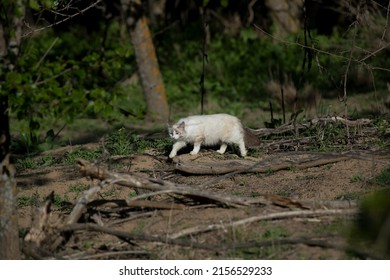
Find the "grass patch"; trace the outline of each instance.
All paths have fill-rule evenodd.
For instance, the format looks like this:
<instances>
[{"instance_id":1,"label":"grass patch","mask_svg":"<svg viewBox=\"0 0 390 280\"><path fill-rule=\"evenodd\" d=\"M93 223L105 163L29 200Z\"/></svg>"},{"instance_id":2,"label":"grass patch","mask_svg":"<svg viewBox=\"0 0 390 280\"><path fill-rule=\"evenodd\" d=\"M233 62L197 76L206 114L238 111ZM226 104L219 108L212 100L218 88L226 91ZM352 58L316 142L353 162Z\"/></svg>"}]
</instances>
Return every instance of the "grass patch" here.
<instances>
[{"instance_id":1,"label":"grass patch","mask_svg":"<svg viewBox=\"0 0 390 280\"><path fill-rule=\"evenodd\" d=\"M15 165L18 172L30 169L34 169L39 167L39 166L35 160L33 158L29 157L24 157L26 158L19 159L17 160Z\"/></svg>"},{"instance_id":2,"label":"grass patch","mask_svg":"<svg viewBox=\"0 0 390 280\"><path fill-rule=\"evenodd\" d=\"M53 204L59 208L64 208L69 206L70 202L68 195L66 193L63 197L59 195L55 194Z\"/></svg>"},{"instance_id":3,"label":"grass patch","mask_svg":"<svg viewBox=\"0 0 390 280\"><path fill-rule=\"evenodd\" d=\"M370 181L371 183L379 185L385 187L389 187L390 185L390 165L386 167L380 174L375 177Z\"/></svg>"},{"instance_id":4,"label":"grass patch","mask_svg":"<svg viewBox=\"0 0 390 280\"><path fill-rule=\"evenodd\" d=\"M350 180L352 183L362 182L363 180L363 178L359 175L353 175Z\"/></svg>"},{"instance_id":5,"label":"grass patch","mask_svg":"<svg viewBox=\"0 0 390 280\"><path fill-rule=\"evenodd\" d=\"M41 205L42 199L39 194L39 193L36 192L30 196L22 196L18 197L18 207L23 207L32 206L37 207Z\"/></svg>"},{"instance_id":6,"label":"grass patch","mask_svg":"<svg viewBox=\"0 0 390 280\"><path fill-rule=\"evenodd\" d=\"M344 236L348 233L350 223L346 219L340 218L335 218L331 221L318 223L318 225L313 228L313 233L316 235L340 235L340 234Z\"/></svg>"},{"instance_id":7,"label":"grass patch","mask_svg":"<svg viewBox=\"0 0 390 280\"><path fill-rule=\"evenodd\" d=\"M33 157L27 156L23 158L17 160L15 164L16 170L19 172L30 169L36 169L38 168L51 166L58 163L59 161L55 156L51 155L45 155L41 157Z\"/></svg>"},{"instance_id":8,"label":"grass patch","mask_svg":"<svg viewBox=\"0 0 390 280\"><path fill-rule=\"evenodd\" d=\"M360 198L361 198L362 194L360 193L354 192L350 192L352 193L346 193L335 197L336 200L345 200L349 201L350 200L356 200Z\"/></svg>"},{"instance_id":9,"label":"grass patch","mask_svg":"<svg viewBox=\"0 0 390 280\"><path fill-rule=\"evenodd\" d=\"M295 193L291 190L283 190L276 193L276 194L283 197L290 197Z\"/></svg>"},{"instance_id":10,"label":"grass patch","mask_svg":"<svg viewBox=\"0 0 390 280\"><path fill-rule=\"evenodd\" d=\"M228 233L226 234L224 243L230 244L231 243L237 243L258 242L270 240L274 240L282 238L288 237L288 232L286 228L278 226L267 226L266 222L261 224L263 224L266 229L264 232L258 232L248 231L247 228L240 227L236 227L229 229ZM267 247L255 247L240 248L234 249L228 253L228 257L247 259L268 259L277 256L281 252L291 247L291 245L274 245Z\"/></svg>"},{"instance_id":11,"label":"grass patch","mask_svg":"<svg viewBox=\"0 0 390 280\"><path fill-rule=\"evenodd\" d=\"M160 150L165 153L168 153L172 145L172 140L168 138L149 139L145 139L134 133L123 128L121 128L106 138L105 145L107 149L111 155L129 155L137 153L143 153L147 149L155 149Z\"/></svg>"},{"instance_id":12,"label":"grass patch","mask_svg":"<svg viewBox=\"0 0 390 280\"><path fill-rule=\"evenodd\" d=\"M108 151L113 155L127 155L132 154L139 150L143 150L145 147L145 143L137 136L127 131L123 128L122 128L107 137L105 144Z\"/></svg>"},{"instance_id":13,"label":"grass patch","mask_svg":"<svg viewBox=\"0 0 390 280\"><path fill-rule=\"evenodd\" d=\"M70 152L66 151L64 155L63 162L67 164L75 164L78 158L82 158L86 160L95 160L101 157L102 153L100 149L91 150L80 147L79 147L74 150L75 151Z\"/></svg>"},{"instance_id":14,"label":"grass patch","mask_svg":"<svg viewBox=\"0 0 390 280\"><path fill-rule=\"evenodd\" d=\"M111 186L110 188L105 189L105 191L101 192L101 196L104 198L119 198L119 192L115 186Z\"/></svg>"},{"instance_id":15,"label":"grass patch","mask_svg":"<svg viewBox=\"0 0 390 280\"><path fill-rule=\"evenodd\" d=\"M69 186L69 192L76 193L76 194L80 194L80 193L85 191L85 190L89 189L89 185L81 183L79 184L73 184Z\"/></svg>"}]
</instances>

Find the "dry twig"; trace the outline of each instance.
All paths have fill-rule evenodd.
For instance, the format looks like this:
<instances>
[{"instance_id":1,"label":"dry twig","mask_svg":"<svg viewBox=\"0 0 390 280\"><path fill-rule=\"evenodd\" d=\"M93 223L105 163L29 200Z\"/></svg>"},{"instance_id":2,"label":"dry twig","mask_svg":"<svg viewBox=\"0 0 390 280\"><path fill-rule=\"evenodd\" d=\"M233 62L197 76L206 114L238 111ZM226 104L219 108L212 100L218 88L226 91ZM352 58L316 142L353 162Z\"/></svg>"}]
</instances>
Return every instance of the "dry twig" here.
<instances>
[{"instance_id":1,"label":"dry twig","mask_svg":"<svg viewBox=\"0 0 390 280\"><path fill-rule=\"evenodd\" d=\"M222 229L229 227L233 227L265 220L282 219L288 218L303 217L308 217L330 215L352 215L356 214L357 210L355 209L331 209L327 210L303 210L265 214L260 215L247 218L224 224L224 223L213 224L205 226L198 226L190 228L185 229L177 233L169 235L169 239L176 239L180 237L191 235L191 236L196 234L201 233Z\"/></svg>"}]
</instances>

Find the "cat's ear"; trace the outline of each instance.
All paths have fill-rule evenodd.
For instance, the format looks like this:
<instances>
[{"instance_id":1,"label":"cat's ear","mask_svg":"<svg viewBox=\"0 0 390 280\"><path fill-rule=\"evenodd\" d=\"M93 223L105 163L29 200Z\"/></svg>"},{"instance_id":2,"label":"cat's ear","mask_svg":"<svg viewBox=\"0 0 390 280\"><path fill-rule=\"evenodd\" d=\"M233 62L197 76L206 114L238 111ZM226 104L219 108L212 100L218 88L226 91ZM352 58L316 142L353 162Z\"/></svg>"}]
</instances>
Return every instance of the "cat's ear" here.
<instances>
[{"instance_id":1,"label":"cat's ear","mask_svg":"<svg viewBox=\"0 0 390 280\"><path fill-rule=\"evenodd\" d=\"M183 120L182 122L178 124L177 128L183 131L185 130L185 123Z\"/></svg>"}]
</instances>

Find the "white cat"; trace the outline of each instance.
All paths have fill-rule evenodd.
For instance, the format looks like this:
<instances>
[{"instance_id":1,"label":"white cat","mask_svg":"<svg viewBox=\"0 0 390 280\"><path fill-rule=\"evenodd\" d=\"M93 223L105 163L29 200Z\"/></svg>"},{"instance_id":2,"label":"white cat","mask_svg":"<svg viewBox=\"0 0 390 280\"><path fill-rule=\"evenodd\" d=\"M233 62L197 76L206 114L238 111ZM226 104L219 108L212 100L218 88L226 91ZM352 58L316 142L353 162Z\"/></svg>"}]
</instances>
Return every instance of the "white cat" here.
<instances>
[{"instance_id":1,"label":"white cat","mask_svg":"<svg viewBox=\"0 0 390 280\"><path fill-rule=\"evenodd\" d=\"M170 137L176 140L170 153L169 157L171 158L175 157L178 151L189 143L194 145L193 149L190 153L191 155L195 155L199 152L201 145L209 146L212 145L220 144L220 148L216 151L222 155L226 150L228 144L235 144L239 147L241 156L245 157L247 153L244 140L245 133L242 125L239 119L233 116L226 114L214 114L212 115L196 115L181 119L178 122L168 129Z\"/></svg>"}]
</instances>

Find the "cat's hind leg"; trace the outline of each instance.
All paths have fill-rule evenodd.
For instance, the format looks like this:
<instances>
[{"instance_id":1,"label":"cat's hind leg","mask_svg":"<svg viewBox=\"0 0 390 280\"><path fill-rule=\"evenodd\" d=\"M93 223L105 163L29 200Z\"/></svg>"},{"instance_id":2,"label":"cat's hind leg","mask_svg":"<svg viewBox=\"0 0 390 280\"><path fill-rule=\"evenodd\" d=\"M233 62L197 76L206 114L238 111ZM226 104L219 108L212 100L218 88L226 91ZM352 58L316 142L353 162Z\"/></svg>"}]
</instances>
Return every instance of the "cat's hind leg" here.
<instances>
[{"instance_id":1,"label":"cat's hind leg","mask_svg":"<svg viewBox=\"0 0 390 280\"><path fill-rule=\"evenodd\" d=\"M171 151L169 155L169 158L171 158L175 157L178 151L182 148L186 146L186 142L182 141L179 141L175 143L174 144Z\"/></svg>"},{"instance_id":2,"label":"cat's hind leg","mask_svg":"<svg viewBox=\"0 0 390 280\"><path fill-rule=\"evenodd\" d=\"M241 156L244 157L246 156L247 152L245 145L244 140L241 140L238 144L240 151Z\"/></svg>"},{"instance_id":3,"label":"cat's hind leg","mask_svg":"<svg viewBox=\"0 0 390 280\"><path fill-rule=\"evenodd\" d=\"M227 148L227 144L226 143L222 143L219 150L217 150L218 153L223 154L224 154Z\"/></svg>"}]
</instances>

